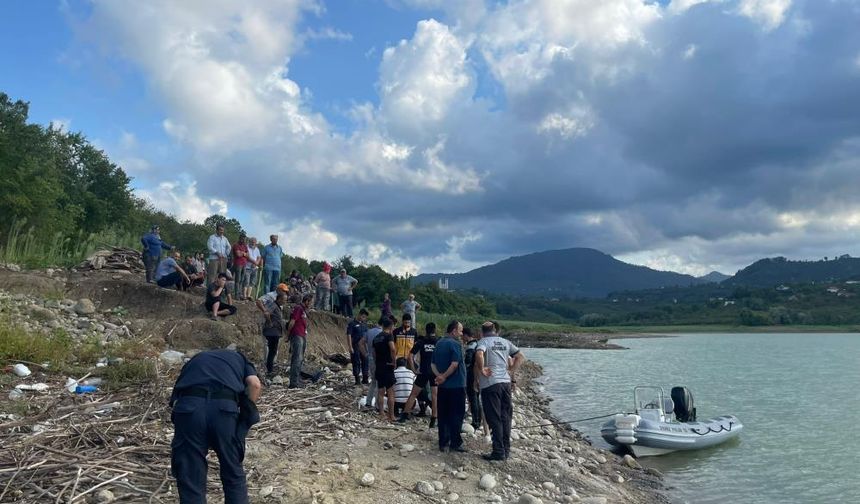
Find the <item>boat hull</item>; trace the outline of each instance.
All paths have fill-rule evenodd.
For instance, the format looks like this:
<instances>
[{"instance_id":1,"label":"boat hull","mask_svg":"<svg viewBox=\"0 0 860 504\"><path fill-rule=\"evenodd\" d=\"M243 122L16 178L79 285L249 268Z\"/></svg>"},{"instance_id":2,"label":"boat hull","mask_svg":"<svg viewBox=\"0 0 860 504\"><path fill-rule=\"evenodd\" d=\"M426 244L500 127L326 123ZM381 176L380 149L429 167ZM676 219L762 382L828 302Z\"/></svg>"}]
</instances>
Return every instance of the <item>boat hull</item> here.
<instances>
[{"instance_id":1,"label":"boat hull","mask_svg":"<svg viewBox=\"0 0 860 504\"><path fill-rule=\"evenodd\" d=\"M602 425L601 435L611 445L628 447L637 457L660 455L677 451L696 450L718 445L736 437L743 431L743 425L737 418L731 415L717 417L701 422L661 422L644 419L636 415L619 415Z\"/></svg>"}]
</instances>

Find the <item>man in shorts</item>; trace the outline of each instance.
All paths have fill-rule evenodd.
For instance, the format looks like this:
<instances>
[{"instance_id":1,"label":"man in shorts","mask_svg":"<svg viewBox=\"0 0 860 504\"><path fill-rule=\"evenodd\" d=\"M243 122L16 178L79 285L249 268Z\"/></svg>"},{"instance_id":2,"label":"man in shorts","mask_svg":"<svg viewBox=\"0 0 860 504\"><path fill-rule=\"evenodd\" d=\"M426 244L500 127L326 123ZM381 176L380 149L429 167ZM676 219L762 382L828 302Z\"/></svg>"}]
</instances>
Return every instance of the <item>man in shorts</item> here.
<instances>
[{"instance_id":1,"label":"man in shorts","mask_svg":"<svg viewBox=\"0 0 860 504\"><path fill-rule=\"evenodd\" d=\"M393 422L395 403L394 393L395 377L395 346L392 332L393 322L389 319L382 319L382 332L374 340L373 345L374 349L375 375L378 387L377 398L377 405L380 416ZM386 416L384 398L387 398L388 411Z\"/></svg>"}]
</instances>

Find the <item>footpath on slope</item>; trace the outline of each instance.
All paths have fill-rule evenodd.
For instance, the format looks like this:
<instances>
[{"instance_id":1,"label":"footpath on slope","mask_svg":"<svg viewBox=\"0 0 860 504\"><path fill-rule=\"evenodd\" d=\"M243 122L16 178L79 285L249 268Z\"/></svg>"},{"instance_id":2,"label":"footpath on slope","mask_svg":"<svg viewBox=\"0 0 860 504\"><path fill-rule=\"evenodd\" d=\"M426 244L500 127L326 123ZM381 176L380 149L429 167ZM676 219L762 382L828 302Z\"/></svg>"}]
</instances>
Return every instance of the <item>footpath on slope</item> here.
<instances>
[{"instance_id":1,"label":"footpath on slope","mask_svg":"<svg viewBox=\"0 0 860 504\"><path fill-rule=\"evenodd\" d=\"M12 271L0 268L0 322L38 333L65 332L80 349L79 359L99 357L94 365L82 365L79 376L68 376L51 368L51 363L25 363L33 373L23 378L5 372L0 379L0 502L177 502L175 483L168 472L172 428L167 401L182 359L158 358L168 348L188 356L197 351L234 345L261 366L262 346L256 310L250 302L240 303L239 314L222 322L209 321L202 309L202 295L160 289L122 271ZM436 450L436 431L420 421L393 425L357 408L365 389L352 385L351 371L327 360L328 356L345 353L345 319L330 313L311 313L309 364L329 370L314 387L294 391L276 383L265 389L259 405L263 421L252 429L247 442L245 464L252 502L316 503L517 502L667 503L658 474L639 468L635 462L594 448L575 431L556 424L534 380L541 373L537 365L526 366L515 401L515 425L515 429L512 459L505 464L485 462L478 455L489 450L487 439L464 424L468 454L445 454ZM74 395L66 390L67 379L102 379L98 393ZM209 502L223 502L215 456L210 454ZM153 369L142 381L134 372L141 362ZM18 386L43 384L46 390L16 390ZM286 361L286 345L278 361Z\"/></svg>"}]
</instances>

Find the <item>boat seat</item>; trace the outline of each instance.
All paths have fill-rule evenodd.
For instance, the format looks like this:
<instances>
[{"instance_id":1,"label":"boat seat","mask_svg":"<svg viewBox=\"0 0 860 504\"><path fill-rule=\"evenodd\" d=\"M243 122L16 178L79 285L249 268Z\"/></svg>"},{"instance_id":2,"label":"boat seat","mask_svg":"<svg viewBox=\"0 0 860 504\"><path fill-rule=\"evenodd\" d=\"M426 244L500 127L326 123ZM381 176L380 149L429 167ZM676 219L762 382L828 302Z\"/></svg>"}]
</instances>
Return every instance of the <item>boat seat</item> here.
<instances>
[{"instance_id":1,"label":"boat seat","mask_svg":"<svg viewBox=\"0 0 860 504\"><path fill-rule=\"evenodd\" d=\"M663 405L663 409L664 413L672 415L674 411L674 401L670 398L664 398Z\"/></svg>"}]
</instances>

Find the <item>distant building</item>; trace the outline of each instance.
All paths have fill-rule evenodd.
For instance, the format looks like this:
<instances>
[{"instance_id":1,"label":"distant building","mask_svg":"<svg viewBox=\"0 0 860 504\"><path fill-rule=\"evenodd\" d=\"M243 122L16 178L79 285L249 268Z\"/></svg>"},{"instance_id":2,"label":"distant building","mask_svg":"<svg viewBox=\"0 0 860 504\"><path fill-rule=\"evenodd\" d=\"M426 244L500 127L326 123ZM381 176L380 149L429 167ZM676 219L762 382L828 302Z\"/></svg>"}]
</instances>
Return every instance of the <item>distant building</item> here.
<instances>
[{"instance_id":1,"label":"distant building","mask_svg":"<svg viewBox=\"0 0 860 504\"><path fill-rule=\"evenodd\" d=\"M789 291L791 290L790 287L789 287L785 285L780 285L775 289L778 291Z\"/></svg>"},{"instance_id":2,"label":"distant building","mask_svg":"<svg viewBox=\"0 0 860 504\"><path fill-rule=\"evenodd\" d=\"M446 278L439 278L438 281L438 287L442 290L449 290L449 280L446 276Z\"/></svg>"},{"instance_id":3,"label":"distant building","mask_svg":"<svg viewBox=\"0 0 860 504\"><path fill-rule=\"evenodd\" d=\"M828 287L826 290L828 293L837 294L839 293L840 289L837 287Z\"/></svg>"}]
</instances>

